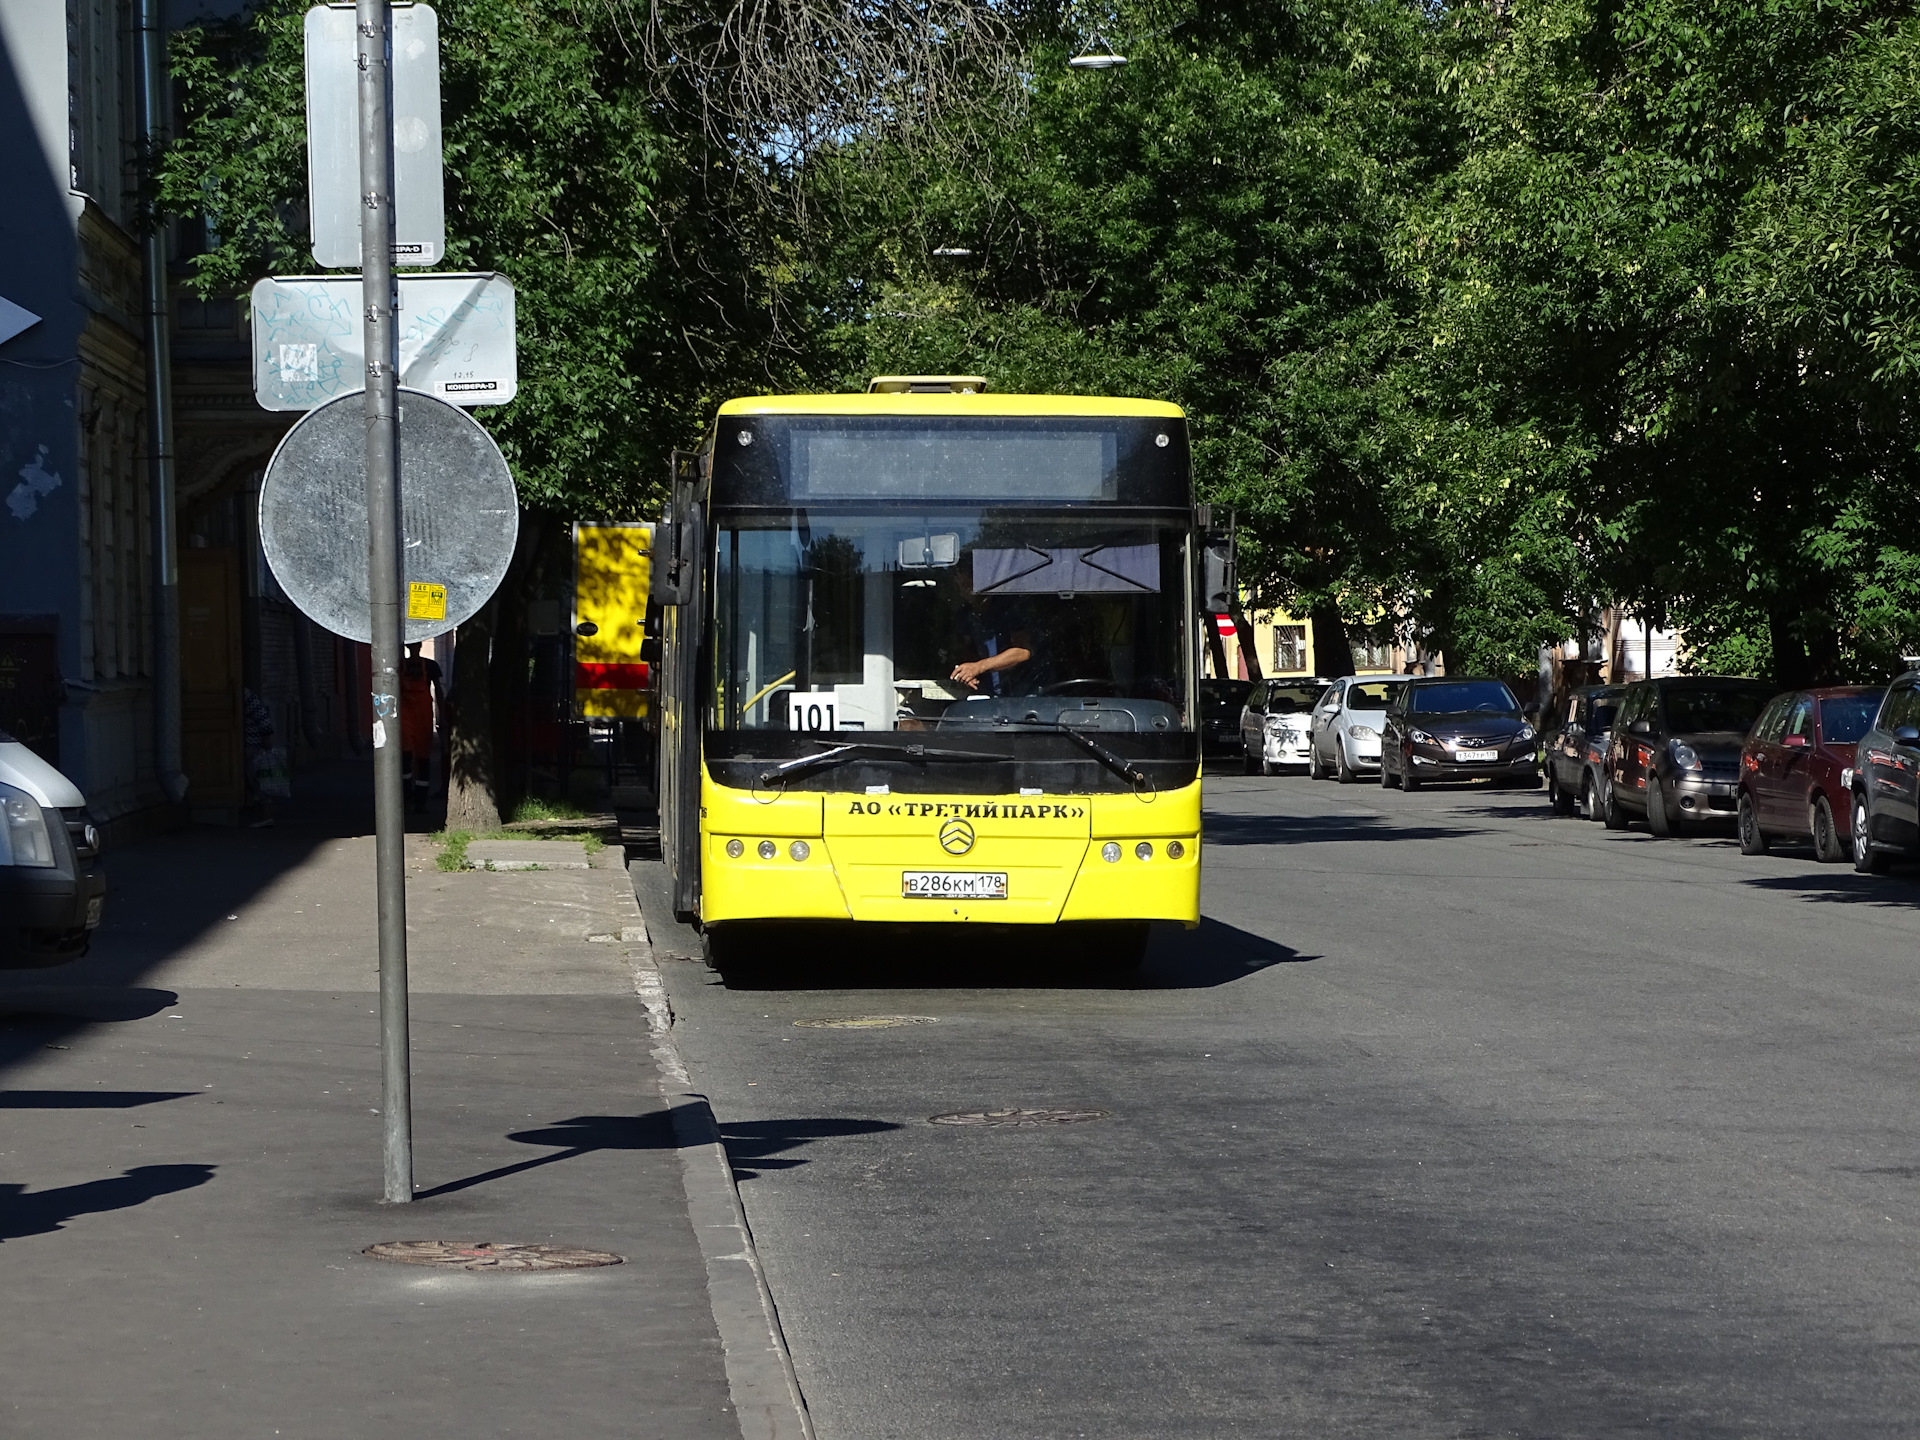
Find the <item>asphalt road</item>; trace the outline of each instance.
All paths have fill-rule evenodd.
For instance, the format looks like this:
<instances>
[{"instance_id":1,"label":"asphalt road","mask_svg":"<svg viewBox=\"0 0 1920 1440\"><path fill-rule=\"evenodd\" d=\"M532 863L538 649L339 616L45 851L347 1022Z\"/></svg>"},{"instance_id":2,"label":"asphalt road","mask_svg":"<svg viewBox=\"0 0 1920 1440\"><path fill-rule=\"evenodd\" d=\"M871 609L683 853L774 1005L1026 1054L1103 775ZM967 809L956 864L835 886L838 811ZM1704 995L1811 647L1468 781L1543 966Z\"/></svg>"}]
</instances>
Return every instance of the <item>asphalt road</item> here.
<instances>
[{"instance_id":1,"label":"asphalt road","mask_svg":"<svg viewBox=\"0 0 1920 1440\"><path fill-rule=\"evenodd\" d=\"M1668 841L1548 816L1543 796L1221 776L1209 781L1203 928L1158 936L1137 986L1072 988L1020 983L1020 960L997 945L932 966L910 948L855 964L822 955L784 987L727 989L696 963L666 965L682 1048L730 1138L742 1191L822 1440L1088 1436L1911 1436L1920 1400L1920 878L1865 878L1801 852L1743 859L1731 839ZM1029 1129L934 1126L931 1115L993 1107L1093 1108L1108 1117ZM891 1014L932 1018L884 1028L816 1028L801 1021Z\"/></svg>"}]
</instances>

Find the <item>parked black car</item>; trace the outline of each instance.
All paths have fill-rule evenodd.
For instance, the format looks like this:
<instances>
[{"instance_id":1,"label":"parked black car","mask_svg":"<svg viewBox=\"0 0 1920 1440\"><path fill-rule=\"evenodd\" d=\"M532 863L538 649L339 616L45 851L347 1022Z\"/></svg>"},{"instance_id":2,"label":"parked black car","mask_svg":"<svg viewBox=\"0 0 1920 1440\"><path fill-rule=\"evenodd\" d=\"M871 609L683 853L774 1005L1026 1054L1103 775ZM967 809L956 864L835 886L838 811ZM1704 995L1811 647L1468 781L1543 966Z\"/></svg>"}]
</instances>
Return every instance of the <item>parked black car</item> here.
<instances>
[{"instance_id":1,"label":"parked black car","mask_svg":"<svg viewBox=\"0 0 1920 1440\"><path fill-rule=\"evenodd\" d=\"M1508 685L1496 679L1437 677L1412 679L1396 688L1387 710L1381 750L1381 786L1415 790L1424 781L1491 778L1496 784L1538 786L1537 734Z\"/></svg>"},{"instance_id":2,"label":"parked black car","mask_svg":"<svg viewBox=\"0 0 1920 1440\"><path fill-rule=\"evenodd\" d=\"M1545 765L1548 799L1555 813L1564 816L1578 812L1592 822L1602 819L1600 797L1604 792L1606 750L1616 711L1626 689L1625 685L1596 685L1573 690L1557 732L1551 733L1545 744Z\"/></svg>"},{"instance_id":3,"label":"parked black car","mask_svg":"<svg viewBox=\"0 0 1920 1440\"><path fill-rule=\"evenodd\" d=\"M1741 749L1748 731L1777 691L1766 682L1734 677L1668 676L1632 683L1621 700L1607 748L1604 818L1609 829L1625 829L1632 820L1644 818L1655 836L1679 835L1690 822L1735 819Z\"/></svg>"},{"instance_id":4,"label":"parked black car","mask_svg":"<svg viewBox=\"0 0 1920 1440\"><path fill-rule=\"evenodd\" d=\"M1858 742L1851 776L1853 861L1857 870L1870 873L1883 872L1894 859L1920 856L1920 670L1902 674L1888 689L1871 726Z\"/></svg>"},{"instance_id":5,"label":"parked black car","mask_svg":"<svg viewBox=\"0 0 1920 1440\"><path fill-rule=\"evenodd\" d=\"M1202 753L1215 755L1242 753L1244 747L1241 730L1242 713L1254 686L1248 680L1204 678L1199 681L1199 703Z\"/></svg>"}]
</instances>

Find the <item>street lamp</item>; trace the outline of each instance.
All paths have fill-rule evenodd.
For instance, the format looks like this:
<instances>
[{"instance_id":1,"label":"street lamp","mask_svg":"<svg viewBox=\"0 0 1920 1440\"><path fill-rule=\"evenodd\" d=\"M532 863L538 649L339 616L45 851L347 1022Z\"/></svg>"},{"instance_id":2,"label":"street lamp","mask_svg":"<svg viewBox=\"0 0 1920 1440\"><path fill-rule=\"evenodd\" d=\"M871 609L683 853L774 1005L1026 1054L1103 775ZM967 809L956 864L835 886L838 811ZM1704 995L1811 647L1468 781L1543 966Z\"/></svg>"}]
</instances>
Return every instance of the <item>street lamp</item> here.
<instances>
[{"instance_id":1,"label":"street lamp","mask_svg":"<svg viewBox=\"0 0 1920 1440\"><path fill-rule=\"evenodd\" d=\"M1128 63L1126 57L1114 52L1112 45L1096 31L1088 50L1068 60L1069 68L1100 71L1121 67Z\"/></svg>"}]
</instances>

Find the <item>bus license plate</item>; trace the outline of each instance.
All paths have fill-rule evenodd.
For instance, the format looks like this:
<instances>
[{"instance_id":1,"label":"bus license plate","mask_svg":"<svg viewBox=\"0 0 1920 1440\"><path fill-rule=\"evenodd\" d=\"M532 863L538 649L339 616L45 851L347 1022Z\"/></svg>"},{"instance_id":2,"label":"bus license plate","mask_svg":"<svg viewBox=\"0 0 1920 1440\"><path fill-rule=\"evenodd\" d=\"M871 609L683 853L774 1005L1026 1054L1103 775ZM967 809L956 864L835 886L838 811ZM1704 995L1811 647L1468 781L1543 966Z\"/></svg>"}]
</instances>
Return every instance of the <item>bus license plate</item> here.
<instances>
[{"instance_id":1,"label":"bus license plate","mask_svg":"<svg viewBox=\"0 0 1920 1440\"><path fill-rule=\"evenodd\" d=\"M1461 761L1494 761L1497 757L1497 751L1492 749L1466 750L1465 749L1457 751L1457 759Z\"/></svg>"},{"instance_id":2,"label":"bus license plate","mask_svg":"<svg viewBox=\"0 0 1920 1440\"><path fill-rule=\"evenodd\" d=\"M902 893L904 898L957 899L973 900L1005 900L1008 893L1008 876L1005 872L908 871L902 873Z\"/></svg>"}]
</instances>

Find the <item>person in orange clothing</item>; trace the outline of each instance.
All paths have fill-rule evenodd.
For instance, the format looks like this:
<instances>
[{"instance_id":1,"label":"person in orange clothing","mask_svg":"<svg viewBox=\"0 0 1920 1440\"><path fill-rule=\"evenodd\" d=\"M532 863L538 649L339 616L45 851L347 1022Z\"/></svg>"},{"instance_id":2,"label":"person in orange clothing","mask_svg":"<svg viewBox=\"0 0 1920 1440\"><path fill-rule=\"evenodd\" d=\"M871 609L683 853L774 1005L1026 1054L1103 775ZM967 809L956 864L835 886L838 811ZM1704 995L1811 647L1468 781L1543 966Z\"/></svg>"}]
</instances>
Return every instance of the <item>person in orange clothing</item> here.
<instances>
[{"instance_id":1,"label":"person in orange clothing","mask_svg":"<svg viewBox=\"0 0 1920 1440\"><path fill-rule=\"evenodd\" d=\"M407 784L409 801L415 805L425 805L430 789L436 711L444 704L441 688L442 669L434 659L422 657L420 642L407 645L407 656L401 667L400 723L403 776Z\"/></svg>"}]
</instances>

